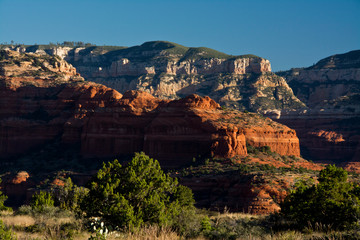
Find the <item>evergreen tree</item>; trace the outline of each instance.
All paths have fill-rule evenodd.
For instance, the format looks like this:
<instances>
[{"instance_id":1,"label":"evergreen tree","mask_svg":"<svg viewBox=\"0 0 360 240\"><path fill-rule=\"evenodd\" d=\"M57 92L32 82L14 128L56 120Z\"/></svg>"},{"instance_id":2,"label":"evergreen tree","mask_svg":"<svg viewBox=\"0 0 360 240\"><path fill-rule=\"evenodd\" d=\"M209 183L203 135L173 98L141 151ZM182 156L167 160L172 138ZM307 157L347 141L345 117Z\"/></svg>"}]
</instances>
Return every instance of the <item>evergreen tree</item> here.
<instances>
[{"instance_id":1,"label":"evergreen tree","mask_svg":"<svg viewBox=\"0 0 360 240\"><path fill-rule=\"evenodd\" d=\"M284 216L286 218L295 222L300 227L306 227L310 222L313 226L316 223L325 224L337 229L342 229L351 228L358 225L358 221L360 216L360 189L359 185L347 181L347 173L343 168L338 168L334 165L329 165L320 172L317 185L307 186L302 182L298 184L296 189L289 194L281 204L281 212Z\"/></svg>"},{"instance_id":2,"label":"evergreen tree","mask_svg":"<svg viewBox=\"0 0 360 240\"><path fill-rule=\"evenodd\" d=\"M0 191L0 211L12 209L10 208L5 206L4 203L7 199L8 197L5 195ZM0 178L0 185L2 181Z\"/></svg>"},{"instance_id":3,"label":"evergreen tree","mask_svg":"<svg viewBox=\"0 0 360 240\"><path fill-rule=\"evenodd\" d=\"M145 224L173 225L175 220L184 209L192 209L194 204L193 195L189 188L179 185L177 179L173 179L162 171L157 160L153 160L143 153L136 153L134 158L124 167L116 160L103 165L103 168L98 171L97 175L93 178L89 187L90 191L82 203L82 208L88 217L100 217L110 225L122 228L131 228L141 226Z\"/></svg>"}]
</instances>

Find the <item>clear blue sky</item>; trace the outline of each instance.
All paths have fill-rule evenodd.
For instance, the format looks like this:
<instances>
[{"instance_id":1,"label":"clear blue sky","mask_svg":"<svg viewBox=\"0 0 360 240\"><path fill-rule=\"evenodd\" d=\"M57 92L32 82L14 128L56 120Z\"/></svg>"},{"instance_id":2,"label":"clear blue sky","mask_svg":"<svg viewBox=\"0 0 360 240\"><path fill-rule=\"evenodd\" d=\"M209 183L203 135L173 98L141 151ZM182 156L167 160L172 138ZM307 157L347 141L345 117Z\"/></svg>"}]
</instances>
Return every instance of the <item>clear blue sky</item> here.
<instances>
[{"instance_id":1,"label":"clear blue sky","mask_svg":"<svg viewBox=\"0 0 360 240\"><path fill-rule=\"evenodd\" d=\"M321 59L330 55L360 49L360 0L283 0L244 1L240 0L184 0L180 1L172 0L132 0L127 1L111 0L0 0L0 43L13 41L28 44L70 41L80 41L94 43L98 45L110 45L131 46L154 40L167 40L191 47L203 46L234 55L246 54L251 53L269 59L272 64L273 70L284 70L294 67L309 66Z\"/></svg>"}]
</instances>

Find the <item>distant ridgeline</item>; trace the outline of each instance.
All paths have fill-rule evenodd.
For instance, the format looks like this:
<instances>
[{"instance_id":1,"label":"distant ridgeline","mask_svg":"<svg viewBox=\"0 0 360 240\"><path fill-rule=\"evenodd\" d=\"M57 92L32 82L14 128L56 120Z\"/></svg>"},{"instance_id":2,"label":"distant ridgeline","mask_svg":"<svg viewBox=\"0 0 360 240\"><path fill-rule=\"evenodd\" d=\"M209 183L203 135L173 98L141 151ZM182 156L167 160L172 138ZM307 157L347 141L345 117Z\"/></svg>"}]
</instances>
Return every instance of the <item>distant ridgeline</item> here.
<instances>
[{"instance_id":1,"label":"distant ridgeline","mask_svg":"<svg viewBox=\"0 0 360 240\"><path fill-rule=\"evenodd\" d=\"M61 44L35 45L0 45L2 49L6 48L22 52L30 52L53 55L57 55L71 63L86 80L100 83L117 90L122 93L128 90L142 90L162 99L177 99L195 93L203 96L208 95L222 105L242 110L247 110L257 112L265 112L273 110L292 109L298 109L306 106L296 98L284 79L271 72L271 66L269 60L253 55L232 56L209 48L201 47L196 48L183 46L175 43L160 41L151 41L138 46L129 47L113 46L96 46L88 43L78 42L65 42Z\"/></svg>"}]
</instances>

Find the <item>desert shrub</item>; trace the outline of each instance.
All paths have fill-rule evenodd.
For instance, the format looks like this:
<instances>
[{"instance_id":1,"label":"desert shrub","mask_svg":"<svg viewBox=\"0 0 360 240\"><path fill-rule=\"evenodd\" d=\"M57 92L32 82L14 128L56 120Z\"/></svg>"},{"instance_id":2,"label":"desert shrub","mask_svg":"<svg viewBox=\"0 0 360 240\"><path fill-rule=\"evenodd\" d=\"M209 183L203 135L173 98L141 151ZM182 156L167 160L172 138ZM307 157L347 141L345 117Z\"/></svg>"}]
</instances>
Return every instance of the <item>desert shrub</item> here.
<instances>
[{"instance_id":1,"label":"desert shrub","mask_svg":"<svg viewBox=\"0 0 360 240\"><path fill-rule=\"evenodd\" d=\"M267 146L263 146L259 148L261 152L268 153L268 154L272 152L270 147L266 145Z\"/></svg>"},{"instance_id":2,"label":"desert shrub","mask_svg":"<svg viewBox=\"0 0 360 240\"><path fill-rule=\"evenodd\" d=\"M32 209L41 212L43 212L46 207L54 207L54 201L52 195L49 193L44 191L40 191L40 192L33 194L32 199L30 205Z\"/></svg>"},{"instance_id":3,"label":"desert shrub","mask_svg":"<svg viewBox=\"0 0 360 240\"><path fill-rule=\"evenodd\" d=\"M0 211L8 210L12 209L10 207L6 207L4 204L4 203L7 199L8 197L5 195L0 191ZM0 178L0 183L1 185L1 181L2 181Z\"/></svg>"},{"instance_id":4,"label":"desert shrub","mask_svg":"<svg viewBox=\"0 0 360 240\"><path fill-rule=\"evenodd\" d=\"M317 185L308 186L303 182L298 183L295 190L290 193L280 205L281 207L281 214L288 220L293 222L295 227L296 226L303 228L310 224L313 225L318 224L329 225L336 229L348 229L358 225L358 220L360 216L360 186L347 181L347 172L341 168L338 168L334 165L329 165L320 172Z\"/></svg>"},{"instance_id":5,"label":"desert shrub","mask_svg":"<svg viewBox=\"0 0 360 240\"><path fill-rule=\"evenodd\" d=\"M202 222L202 234L209 239L248 239L252 238L256 236L260 237L264 235L269 233L269 229L263 226L263 221L265 220L255 218L247 217L241 217L243 216L236 217L226 216L226 213L224 217L217 217L210 219L205 217Z\"/></svg>"},{"instance_id":6,"label":"desert shrub","mask_svg":"<svg viewBox=\"0 0 360 240\"><path fill-rule=\"evenodd\" d=\"M15 213L17 215L27 215L36 217L40 216L50 218L59 218L74 217L74 213L70 211L62 209L58 207L52 206L48 206L46 205L40 208L35 208L35 209L28 205L21 205Z\"/></svg>"},{"instance_id":7,"label":"desert shrub","mask_svg":"<svg viewBox=\"0 0 360 240\"><path fill-rule=\"evenodd\" d=\"M20 207L19 208L16 212L16 215L27 215L34 216L36 217L42 215L40 216L51 218L73 217L74 213L69 210L65 209L62 209L58 207L54 206L54 201L53 197L50 192L41 191L40 192L33 194L32 199L30 203L30 205L24 205Z\"/></svg>"},{"instance_id":8,"label":"desert shrub","mask_svg":"<svg viewBox=\"0 0 360 240\"><path fill-rule=\"evenodd\" d=\"M62 209L77 212L80 210L80 203L82 200L86 195L88 191L89 190L83 187L79 187L74 184L73 183L70 177L65 180L64 185L65 186L59 186L53 189L52 195L53 195L54 200L54 204Z\"/></svg>"},{"instance_id":9,"label":"desert shrub","mask_svg":"<svg viewBox=\"0 0 360 240\"><path fill-rule=\"evenodd\" d=\"M103 165L96 175L91 181L89 186L90 192L85 198L81 205L82 210L86 213L86 217L99 217L112 226L120 228L132 228L151 224L157 224L161 226L168 225L166 226L176 225L175 222L183 211L189 210L193 208L194 202L192 193L189 188L179 185L177 179L173 179L162 171L157 160L153 160L143 153L136 153L132 160L127 165L123 166L116 160Z\"/></svg>"},{"instance_id":10,"label":"desert shrub","mask_svg":"<svg viewBox=\"0 0 360 240\"><path fill-rule=\"evenodd\" d=\"M0 239L5 240L16 240L17 238L15 234L10 230L12 229L8 229L4 224L1 219L0 221Z\"/></svg>"}]
</instances>

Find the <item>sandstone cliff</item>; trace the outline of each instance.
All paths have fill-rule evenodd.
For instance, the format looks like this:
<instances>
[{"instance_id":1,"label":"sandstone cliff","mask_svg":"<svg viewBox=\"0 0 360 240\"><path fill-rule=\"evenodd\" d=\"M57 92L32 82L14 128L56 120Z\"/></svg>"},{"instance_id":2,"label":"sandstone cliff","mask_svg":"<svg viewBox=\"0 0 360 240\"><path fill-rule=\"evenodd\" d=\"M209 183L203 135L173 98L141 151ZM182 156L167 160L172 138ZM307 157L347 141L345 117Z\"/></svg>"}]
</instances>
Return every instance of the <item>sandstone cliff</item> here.
<instances>
[{"instance_id":1,"label":"sandstone cliff","mask_svg":"<svg viewBox=\"0 0 360 240\"><path fill-rule=\"evenodd\" d=\"M186 168L174 174L179 180L183 184L191 188L196 198L198 207L210 209L217 211L226 209L228 211L236 212L240 211L255 214L266 214L278 211L280 210L279 204L286 196L288 192L299 178L305 180L316 177L314 172L308 170L320 170L324 167L293 156L289 157L280 156L272 152L259 152L256 148L250 151L247 157L236 157L231 159L223 160L209 159L203 164Z\"/></svg>"},{"instance_id":2,"label":"sandstone cliff","mask_svg":"<svg viewBox=\"0 0 360 240\"><path fill-rule=\"evenodd\" d=\"M82 174L66 172L67 176L72 176L76 183L81 184L90 177L99 162L117 157L123 159L137 151L143 151L160 161L163 167L173 167L192 164L194 158L219 157L221 163L232 160L239 161L247 168L252 162L257 169L260 165L284 168L314 168L314 164L295 158L300 155L299 141L294 130L255 113L247 113L221 107L217 102L210 98L192 94L182 99L170 100L159 99L146 92L138 91L128 91L123 94L102 85L83 80L72 66L61 59L44 54L22 53L10 51L0 51L0 144L0 162L3 171L28 171L4 176L3 189L15 206L27 201L38 184L61 184L61 180L47 176L61 169L68 170L79 170ZM278 210L277 200L284 198L288 180L265 178L255 173L241 172L237 175L229 174L190 178L186 177L180 180L193 188L200 206L219 208L229 206L232 210L256 213L268 213ZM268 149L277 158L254 157L250 150L257 147Z\"/></svg>"},{"instance_id":3,"label":"sandstone cliff","mask_svg":"<svg viewBox=\"0 0 360 240\"><path fill-rule=\"evenodd\" d=\"M256 112L262 112L266 110L281 109L298 109L306 106L296 98L284 79L271 72L271 66L269 60L252 55L232 56L207 48L191 48L168 42L156 41L154 42L147 42L139 46L131 47L100 47L95 46L87 47L77 47L73 48L56 46L29 46L21 48L15 48L19 51L27 51L60 56L72 64L85 79L105 85L123 93L129 90L141 90L163 99L177 99L194 93L203 96L209 96L222 105L241 110L248 110Z\"/></svg>"},{"instance_id":4,"label":"sandstone cliff","mask_svg":"<svg viewBox=\"0 0 360 240\"><path fill-rule=\"evenodd\" d=\"M299 155L299 143L294 130L257 115L233 110L222 110L216 102L208 97L201 97L197 95L191 95L183 99L170 101L158 99L145 92L130 91L122 95L116 91L99 84L83 81L71 65L62 66L63 60L45 55L24 54L8 51L2 51L0 97L1 107L0 136L1 140L0 155L3 159L19 155L58 138L65 145L79 145L83 157L113 157L138 151L144 151L170 165L180 165L198 155L211 155L225 157L247 154L246 143L256 146L270 146L272 150L284 155ZM40 68L27 59L34 56L41 64ZM31 76L34 69L41 76ZM49 65L52 60L52 67L44 67Z\"/></svg>"},{"instance_id":5,"label":"sandstone cliff","mask_svg":"<svg viewBox=\"0 0 360 240\"><path fill-rule=\"evenodd\" d=\"M316 64L308 68L292 69L293 70L278 73L279 75L284 76L297 97L305 103L311 108L320 107L330 101L334 101L341 100L341 97L356 95L360 94L360 49L343 54L339 54L328 57L321 60Z\"/></svg>"},{"instance_id":6,"label":"sandstone cliff","mask_svg":"<svg viewBox=\"0 0 360 240\"><path fill-rule=\"evenodd\" d=\"M296 96L308 105L310 109L304 109L300 111L283 111L278 121L287 125L295 129L299 137L302 148L302 155L314 160L339 162L352 161L360 161L358 151L360 144L360 49L343 54L334 55L321 60L316 64L308 68L298 69L293 69L289 71L278 73L286 78L287 81L293 89Z\"/></svg>"}]
</instances>

